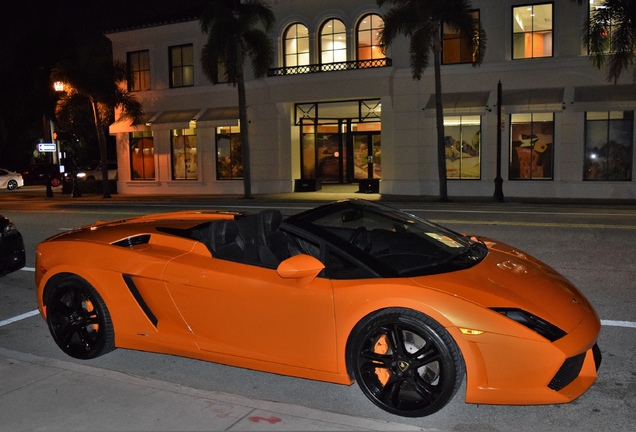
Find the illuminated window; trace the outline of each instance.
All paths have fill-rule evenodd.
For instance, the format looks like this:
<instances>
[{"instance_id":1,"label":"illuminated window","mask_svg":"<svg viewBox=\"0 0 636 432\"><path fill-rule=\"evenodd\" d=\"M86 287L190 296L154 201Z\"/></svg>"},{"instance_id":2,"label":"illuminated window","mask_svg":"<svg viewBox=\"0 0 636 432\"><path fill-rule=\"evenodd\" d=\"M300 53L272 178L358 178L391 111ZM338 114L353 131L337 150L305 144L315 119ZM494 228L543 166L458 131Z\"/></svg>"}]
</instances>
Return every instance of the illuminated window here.
<instances>
[{"instance_id":1,"label":"illuminated window","mask_svg":"<svg viewBox=\"0 0 636 432\"><path fill-rule=\"evenodd\" d=\"M611 181L621 180L630 181L631 177L633 146L633 111L613 111L611 112L587 112L585 126L585 153L584 180Z\"/></svg>"},{"instance_id":2,"label":"illuminated window","mask_svg":"<svg viewBox=\"0 0 636 432\"><path fill-rule=\"evenodd\" d=\"M442 63L445 64L471 63L475 60L473 46L473 39L472 35L467 35L463 36L455 29L445 24L443 25L442 58ZM479 11L470 12L478 24L479 22Z\"/></svg>"},{"instance_id":3,"label":"illuminated window","mask_svg":"<svg viewBox=\"0 0 636 432\"><path fill-rule=\"evenodd\" d=\"M243 179L242 153L240 131L240 126L224 126L217 128L216 132L217 170L217 179L222 180Z\"/></svg>"},{"instance_id":4,"label":"illuminated window","mask_svg":"<svg viewBox=\"0 0 636 432\"><path fill-rule=\"evenodd\" d=\"M148 127L146 131L134 132L130 134L130 149L131 171L131 180L155 180L155 174L154 141L152 132Z\"/></svg>"},{"instance_id":5,"label":"illuminated window","mask_svg":"<svg viewBox=\"0 0 636 432\"><path fill-rule=\"evenodd\" d=\"M553 4L526 5L513 8L513 59L522 59L548 57L552 57L553 35L553 23L552 19L553 11Z\"/></svg>"},{"instance_id":6,"label":"illuminated window","mask_svg":"<svg viewBox=\"0 0 636 432\"><path fill-rule=\"evenodd\" d=\"M384 26L384 21L378 14L370 14L365 16L359 21L357 35L358 35L357 50L358 60L368 60L385 58L385 56L382 52L379 45L379 38L380 32Z\"/></svg>"},{"instance_id":7,"label":"illuminated window","mask_svg":"<svg viewBox=\"0 0 636 432\"><path fill-rule=\"evenodd\" d=\"M481 118L478 114L474 116L444 116L445 149L446 167L447 178L452 179L480 179Z\"/></svg>"},{"instance_id":8,"label":"illuminated window","mask_svg":"<svg viewBox=\"0 0 636 432\"><path fill-rule=\"evenodd\" d=\"M194 65L193 46L191 43L186 45L174 46L169 48L170 54L170 88L193 86L194 84Z\"/></svg>"},{"instance_id":9,"label":"illuminated window","mask_svg":"<svg viewBox=\"0 0 636 432\"><path fill-rule=\"evenodd\" d=\"M197 148L196 129L177 129L171 131L171 156L172 180L198 180L198 159Z\"/></svg>"},{"instance_id":10,"label":"illuminated window","mask_svg":"<svg viewBox=\"0 0 636 432\"><path fill-rule=\"evenodd\" d=\"M303 24L295 23L288 27L285 33L284 40L284 67L290 67L309 65L310 61L309 48L309 36L307 28Z\"/></svg>"},{"instance_id":11,"label":"illuminated window","mask_svg":"<svg viewBox=\"0 0 636 432\"><path fill-rule=\"evenodd\" d=\"M554 113L529 113L527 114L511 114L511 133L510 161L509 176L510 180L535 179L544 179L551 180L553 176L552 170L554 149Z\"/></svg>"},{"instance_id":12,"label":"illuminated window","mask_svg":"<svg viewBox=\"0 0 636 432\"><path fill-rule=\"evenodd\" d=\"M150 75L149 50L142 50L144 51L129 52L127 55L128 81L128 87L129 91L145 91L150 90Z\"/></svg>"},{"instance_id":13,"label":"illuminated window","mask_svg":"<svg viewBox=\"0 0 636 432\"><path fill-rule=\"evenodd\" d=\"M322 27L320 33L321 64L325 64L339 62L344 62L347 60L346 49L346 31L344 23L342 21L335 19L330 19Z\"/></svg>"}]
</instances>

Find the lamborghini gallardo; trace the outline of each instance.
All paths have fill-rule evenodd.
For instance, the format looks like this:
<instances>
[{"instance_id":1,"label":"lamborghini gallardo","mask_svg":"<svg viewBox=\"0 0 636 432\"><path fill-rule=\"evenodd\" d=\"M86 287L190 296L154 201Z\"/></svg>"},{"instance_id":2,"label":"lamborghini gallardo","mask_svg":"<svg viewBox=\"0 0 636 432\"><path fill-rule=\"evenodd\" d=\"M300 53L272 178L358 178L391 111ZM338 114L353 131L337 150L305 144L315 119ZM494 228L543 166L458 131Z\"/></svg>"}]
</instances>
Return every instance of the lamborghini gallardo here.
<instances>
[{"instance_id":1,"label":"lamborghini gallardo","mask_svg":"<svg viewBox=\"0 0 636 432\"><path fill-rule=\"evenodd\" d=\"M257 212L181 211L99 222L67 231L41 242L36 249L36 279L38 308L59 348L76 359L91 359L119 348L175 355L267 372L349 385L356 382L374 405L396 415L412 417L428 416L444 407L465 383L465 402L485 404L554 404L570 402L584 393L595 381L602 356L597 344L601 324L593 307L577 288L549 266L518 249L490 238L461 234L392 207L363 200L341 200L285 217L276 209Z\"/></svg>"}]
</instances>

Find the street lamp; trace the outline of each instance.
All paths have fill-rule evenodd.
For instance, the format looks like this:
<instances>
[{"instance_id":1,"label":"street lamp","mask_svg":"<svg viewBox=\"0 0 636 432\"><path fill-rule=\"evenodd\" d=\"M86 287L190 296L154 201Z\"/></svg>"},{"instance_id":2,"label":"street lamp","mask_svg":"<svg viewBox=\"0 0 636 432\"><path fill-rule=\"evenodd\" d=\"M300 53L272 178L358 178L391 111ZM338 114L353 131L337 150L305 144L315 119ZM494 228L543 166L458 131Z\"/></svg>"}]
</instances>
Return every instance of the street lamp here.
<instances>
[{"instance_id":1,"label":"street lamp","mask_svg":"<svg viewBox=\"0 0 636 432\"><path fill-rule=\"evenodd\" d=\"M75 136L69 133L64 133L65 136L61 137L61 141L66 141L66 164L70 170L72 190L71 191L71 198L81 197L81 193L77 187L76 183L75 166ZM54 90L59 94L67 92L67 85L61 81L55 81L53 84ZM60 142L60 137L55 138Z\"/></svg>"}]
</instances>

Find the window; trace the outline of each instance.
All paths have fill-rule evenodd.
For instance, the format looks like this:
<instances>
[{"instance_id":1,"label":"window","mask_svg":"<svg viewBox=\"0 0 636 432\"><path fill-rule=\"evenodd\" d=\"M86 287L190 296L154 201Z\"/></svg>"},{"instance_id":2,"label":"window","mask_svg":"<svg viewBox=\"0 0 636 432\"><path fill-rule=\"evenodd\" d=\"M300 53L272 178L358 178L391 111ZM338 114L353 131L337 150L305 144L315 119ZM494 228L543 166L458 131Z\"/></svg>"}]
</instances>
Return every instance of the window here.
<instances>
[{"instance_id":1,"label":"window","mask_svg":"<svg viewBox=\"0 0 636 432\"><path fill-rule=\"evenodd\" d=\"M131 180L155 180L155 169L154 146L153 134L148 127L146 131L134 132L130 134L130 149L131 171Z\"/></svg>"},{"instance_id":2,"label":"window","mask_svg":"<svg viewBox=\"0 0 636 432\"><path fill-rule=\"evenodd\" d=\"M196 129L178 129L171 131L171 154L172 176L173 180L198 180L198 161L197 150Z\"/></svg>"},{"instance_id":3,"label":"window","mask_svg":"<svg viewBox=\"0 0 636 432\"><path fill-rule=\"evenodd\" d=\"M143 51L129 52L127 55L128 79L128 87L129 91L145 91L150 90L150 70L149 53L148 49Z\"/></svg>"},{"instance_id":4,"label":"window","mask_svg":"<svg viewBox=\"0 0 636 432\"><path fill-rule=\"evenodd\" d=\"M552 179L554 131L554 113L531 113L527 114L511 114L511 128L510 167L509 176L510 180L529 179Z\"/></svg>"},{"instance_id":5,"label":"window","mask_svg":"<svg viewBox=\"0 0 636 432\"><path fill-rule=\"evenodd\" d=\"M194 84L194 67L193 44L188 44L186 45L174 46L169 48L170 52L170 88L193 86Z\"/></svg>"},{"instance_id":6,"label":"window","mask_svg":"<svg viewBox=\"0 0 636 432\"><path fill-rule=\"evenodd\" d=\"M472 35L463 36L456 30L446 24L443 25L442 44L442 64L472 63L475 59L473 51L473 39ZM478 24L479 22L479 11L473 11L471 14Z\"/></svg>"},{"instance_id":7,"label":"window","mask_svg":"<svg viewBox=\"0 0 636 432\"><path fill-rule=\"evenodd\" d=\"M225 126L223 127L218 127L216 131L217 170L217 179L221 180L230 179L243 179L242 153L240 131L240 126Z\"/></svg>"},{"instance_id":8,"label":"window","mask_svg":"<svg viewBox=\"0 0 636 432\"><path fill-rule=\"evenodd\" d=\"M321 64L325 64L339 62L344 62L347 60L346 49L346 33L344 23L336 19L331 19L324 24L321 29L320 36Z\"/></svg>"},{"instance_id":9,"label":"window","mask_svg":"<svg viewBox=\"0 0 636 432\"><path fill-rule=\"evenodd\" d=\"M595 31L602 36L603 42L602 46L588 46L588 55L597 52L608 53L615 52L614 48L612 45L612 36L615 24L610 12L605 4L605 0L590 0L589 5L589 26L588 31L592 32Z\"/></svg>"},{"instance_id":10,"label":"window","mask_svg":"<svg viewBox=\"0 0 636 432\"><path fill-rule=\"evenodd\" d=\"M369 60L385 58L385 56L380 49L379 38L380 31L384 26L384 21L378 14L369 14L362 18L358 25L358 31L357 52L358 60Z\"/></svg>"},{"instance_id":11,"label":"window","mask_svg":"<svg viewBox=\"0 0 636 432\"><path fill-rule=\"evenodd\" d=\"M446 174L449 179L480 179L480 150L481 146L480 137L480 129L481 117L477 115L475 116L450 116L444 117L444 121L446 168Z\"/></svg>"},{"instance_id":12,"label":"window","mask_svg":"<svg viewBox=\"0 0 636 432\"><path fill-rule=\"evenodd\" d=\"M309 65L310 61L309 48L309 36L307 28L303 24L295 23L288 27L285 33L284 40L284 66L287 67L304 66Z\"/></svg>"},{"instance_id":13,"label":"window","mask_svg":"<svg viewBox=\"0 0 636 432\"><path fill-rule=\"evenodd\" d=\"M584 180L631 180L631 171L633 147L633 111L613 111L611 112L587 112L585 126L585 153Z\"/></svg>"},{"instance_id":14,"label":"window","mask_svg":"<svg viewBox=\"0 0 636 432\"><path fill-rule=\"evenodd\" d=\"M553 5L551 4L527 5L513 8L513 59L522 59L546 57L552 57L553 34L552 21L552 11Z\"/></svg>"}]
</instances>

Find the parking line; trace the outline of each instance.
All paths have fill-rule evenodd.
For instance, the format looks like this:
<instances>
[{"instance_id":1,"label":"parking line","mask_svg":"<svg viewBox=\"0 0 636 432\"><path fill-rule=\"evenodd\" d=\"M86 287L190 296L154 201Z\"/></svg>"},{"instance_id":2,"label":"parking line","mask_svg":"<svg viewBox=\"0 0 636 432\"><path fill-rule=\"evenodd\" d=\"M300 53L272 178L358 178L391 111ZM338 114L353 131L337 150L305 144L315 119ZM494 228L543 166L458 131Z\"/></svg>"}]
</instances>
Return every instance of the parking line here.
<instances>
[{"instance_id":1,"label":"parking line","mask_svg":"<svg viewBox=\"0 0 636 432\"><path fill-rule=\"evenodd\" d=\"M22 320L36 315L40 313L37 309L32 311L10 318L6 320L0 321L0 327L10 324L14 322Z\"/></svg>"}]
</instances>

